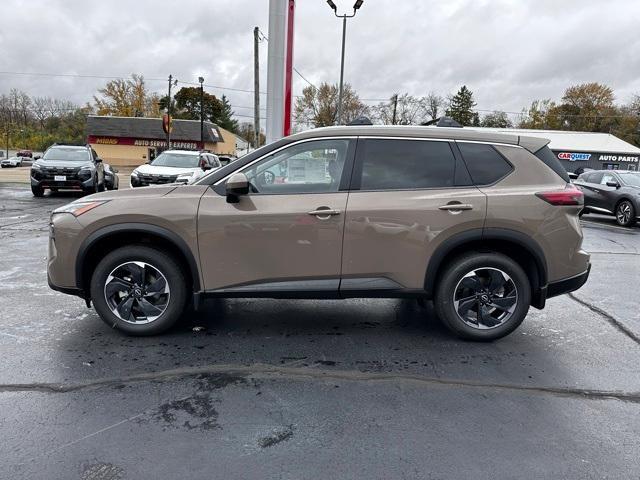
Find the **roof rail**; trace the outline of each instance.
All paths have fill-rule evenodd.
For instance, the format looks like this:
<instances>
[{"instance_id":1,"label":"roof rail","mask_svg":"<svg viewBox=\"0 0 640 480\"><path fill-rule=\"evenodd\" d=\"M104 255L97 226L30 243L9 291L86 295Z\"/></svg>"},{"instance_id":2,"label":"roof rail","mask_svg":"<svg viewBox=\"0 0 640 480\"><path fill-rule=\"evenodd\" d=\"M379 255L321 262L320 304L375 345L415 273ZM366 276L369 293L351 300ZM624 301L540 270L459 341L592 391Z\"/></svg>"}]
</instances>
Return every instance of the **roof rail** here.
<instances>
[{"instance_id":1,"label":"roof rail","mask_svg":"<svg viewBox=\"0 0 640 480\"><path fill-rule=\"evenodd\" d=\"M461 124L452 118L447 116L443 116L420 124L423 126L430 126L434 125L438 127L446 127L461 128L465 128Z\"/></svg>"}]
</instances>

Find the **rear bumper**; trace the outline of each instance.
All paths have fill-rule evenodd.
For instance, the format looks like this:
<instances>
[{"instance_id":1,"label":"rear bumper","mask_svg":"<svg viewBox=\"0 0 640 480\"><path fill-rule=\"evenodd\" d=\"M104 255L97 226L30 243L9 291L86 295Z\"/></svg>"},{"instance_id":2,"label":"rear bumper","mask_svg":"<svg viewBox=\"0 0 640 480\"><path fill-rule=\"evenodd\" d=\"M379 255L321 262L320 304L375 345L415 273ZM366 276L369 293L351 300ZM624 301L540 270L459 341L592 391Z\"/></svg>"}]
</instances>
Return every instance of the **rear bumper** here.
<instances>
[{"instance_id":1,"label":"rear bumper","mask_svg":"<svg viewBox=\"0 0 640 480\"><path fill-rule=\"evenodd\" d=\"M583 286L588 279L591 267L590 262L586 271L578 275L569 278L547 284L546 298L550 298L577 290Z\"/></svg>"}]
</instances>

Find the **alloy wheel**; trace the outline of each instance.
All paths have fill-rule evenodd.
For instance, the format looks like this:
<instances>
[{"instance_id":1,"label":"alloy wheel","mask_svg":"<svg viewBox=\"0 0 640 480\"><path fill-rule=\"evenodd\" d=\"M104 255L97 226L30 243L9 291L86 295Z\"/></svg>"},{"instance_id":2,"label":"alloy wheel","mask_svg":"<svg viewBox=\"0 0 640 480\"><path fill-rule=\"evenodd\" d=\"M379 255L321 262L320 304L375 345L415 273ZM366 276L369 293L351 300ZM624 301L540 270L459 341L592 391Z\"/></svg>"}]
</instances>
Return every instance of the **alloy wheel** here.
<instances>
[{"instance_id":1,"label":"alloy wheel","mask_svg":"<svg viewBox=\"0 0 640 480\"><path fill-rule=\"evenodd\" d=\"M632 208L629 202L625 201L620 203L618 207L616 212L616 216L617 220L620 225L627 225L631 219L632 212Z\"/></svg>"},{"instance_id":2,"label":"alloy wheel","mask_svg":"<svg viewBox=\"0 0 640 480\"><path fill-rule=\"evenodd\" d=\"M154 321L166 311L170 298L170 291L168 283L162 272L152 265L141 261L131 261L117 266L108 276L104 288L104 294L107 305L114 315L125 322L133 324L146 324Z\"/></svg>"},{"instance_id":3,"label":"alloy wheel","mask_svg":"<svg viewBox=\"0 0 640 480\"><path fill-rule=\"evenodd\" d=\"M474 328L483 330L495 328L505 323L512 317L518 303L517 288L512 278L505 272L496 268L488 267L481 267L467 273L458 283L453 294L453 303L456 313L464 323Z\"/></svg>"}]
</instances>

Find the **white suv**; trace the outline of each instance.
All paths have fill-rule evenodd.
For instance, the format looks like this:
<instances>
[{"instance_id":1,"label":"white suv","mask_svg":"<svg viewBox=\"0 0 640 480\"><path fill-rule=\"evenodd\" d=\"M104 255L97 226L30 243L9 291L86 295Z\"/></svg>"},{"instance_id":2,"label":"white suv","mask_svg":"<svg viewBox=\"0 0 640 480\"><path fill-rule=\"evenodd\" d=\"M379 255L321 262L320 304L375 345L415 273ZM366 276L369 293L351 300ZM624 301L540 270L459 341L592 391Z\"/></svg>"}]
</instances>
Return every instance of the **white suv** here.
<instances>
[{"instance_id":1,"label":"white suv","mask_svg":"<svg viewBox=\"0 0 640 480\"><path fill-rule=\"evenodd\" d=\"M166 150L152 161L137 168L131 174L130 181L131 187L137 187L160 184L175 183L185 183L190 184L201 178L207 171L219 168L222 166L219 158L215 155L210 153L184 150Z\"/></svg>"}]
</instances>

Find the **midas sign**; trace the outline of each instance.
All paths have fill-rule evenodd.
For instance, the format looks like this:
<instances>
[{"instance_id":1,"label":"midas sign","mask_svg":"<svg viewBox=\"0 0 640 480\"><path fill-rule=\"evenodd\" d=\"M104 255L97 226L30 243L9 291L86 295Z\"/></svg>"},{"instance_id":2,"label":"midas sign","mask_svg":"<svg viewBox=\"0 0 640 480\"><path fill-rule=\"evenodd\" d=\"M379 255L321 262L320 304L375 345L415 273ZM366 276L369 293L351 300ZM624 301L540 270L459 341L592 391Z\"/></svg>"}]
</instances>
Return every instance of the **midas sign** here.
<instances>
[{"instance_id":1,"label":"midas sign","mask_svg":"<svg viewBox=\"0 0 640 480\"><path fill-rule=\"evenodd\" d=\"M587 161L591 158L591 154L587 153L577 153L565 152L561 152L557 154L558 158L562 160L575 161Z\"/></svg>"}]
</instances>

